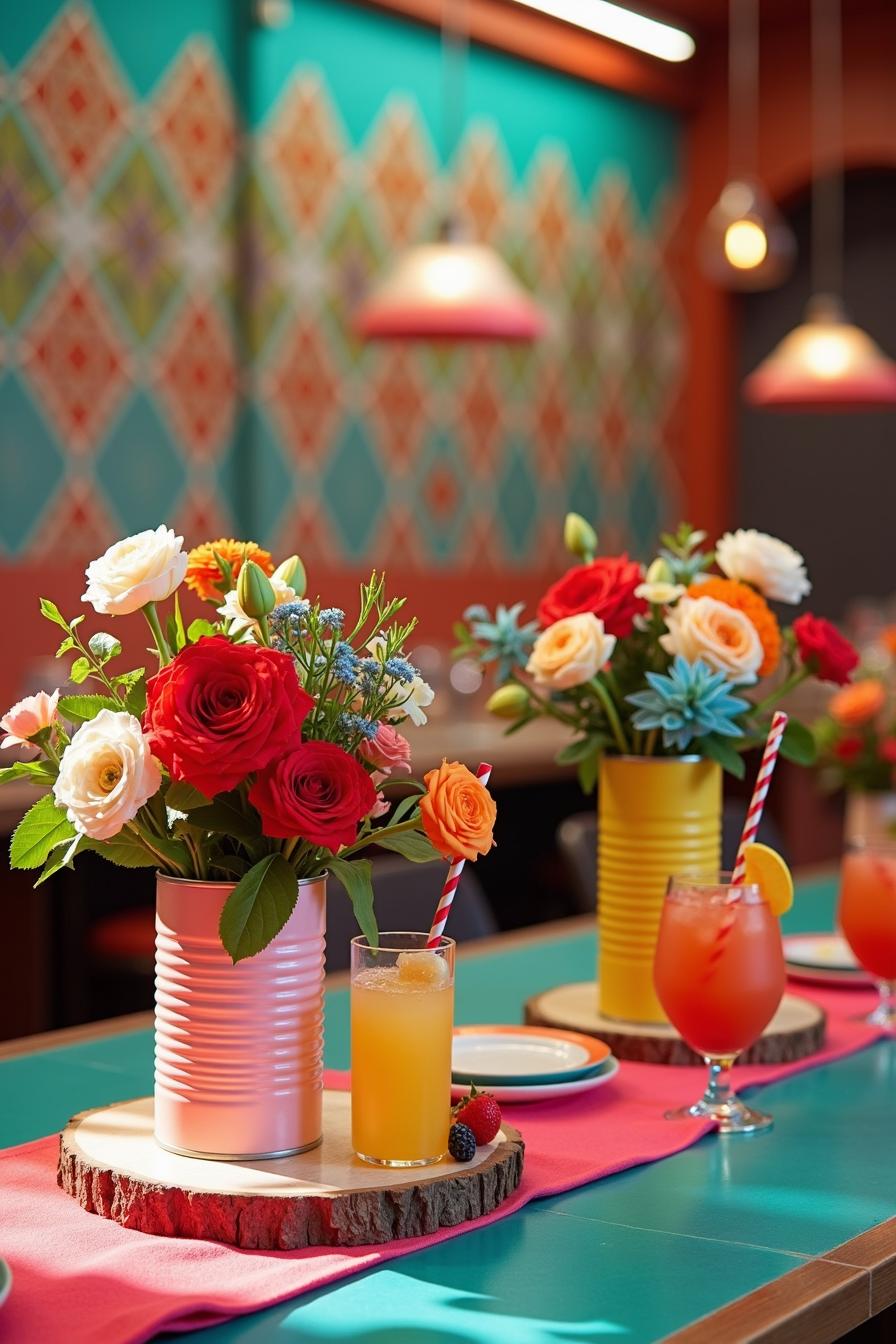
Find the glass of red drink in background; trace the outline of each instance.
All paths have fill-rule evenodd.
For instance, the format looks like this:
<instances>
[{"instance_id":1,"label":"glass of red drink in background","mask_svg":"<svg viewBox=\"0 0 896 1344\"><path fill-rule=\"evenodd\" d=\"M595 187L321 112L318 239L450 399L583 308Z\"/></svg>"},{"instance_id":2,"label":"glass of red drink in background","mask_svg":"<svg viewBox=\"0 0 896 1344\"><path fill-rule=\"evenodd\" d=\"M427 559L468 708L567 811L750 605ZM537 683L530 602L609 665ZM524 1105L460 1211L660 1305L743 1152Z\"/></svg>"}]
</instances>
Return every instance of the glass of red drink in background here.
<instances>
[{"instance_id":1,"label":"glass of red drink in background","mask_svg":"<svg viewBox=\"0 0 896 1344\"><path fill-rule=\"evenodd\" d=\"M658 997L673 1026L709 1066L709 1079L703 1098L690 1106L666 1113L669 1119L692 1117L712 1119L720 1132L755 1133L772 1127L772 1118L747 1106L731 1089L730 1071L738 1055L757 1039L777 1011L785 985L785 966L779 923L756 886L744 883L734 886L729 872L711 876L676 876L670 880L661 920L654 967L654 982Z\"/></svg>"},{"instance_id":2,"label":"glass of red drink in background","mask_svg":"<svg viewBox=\"0 0 896 1344\"><path fill-rule=\"evenodd\" d=\"M896 1031L896 843L857 841L848 851L843 860L839 908L839 921L842 932L858 962L876 981L880 994L880 1003L866 1020Z\"/></svg>"}]
</instances>

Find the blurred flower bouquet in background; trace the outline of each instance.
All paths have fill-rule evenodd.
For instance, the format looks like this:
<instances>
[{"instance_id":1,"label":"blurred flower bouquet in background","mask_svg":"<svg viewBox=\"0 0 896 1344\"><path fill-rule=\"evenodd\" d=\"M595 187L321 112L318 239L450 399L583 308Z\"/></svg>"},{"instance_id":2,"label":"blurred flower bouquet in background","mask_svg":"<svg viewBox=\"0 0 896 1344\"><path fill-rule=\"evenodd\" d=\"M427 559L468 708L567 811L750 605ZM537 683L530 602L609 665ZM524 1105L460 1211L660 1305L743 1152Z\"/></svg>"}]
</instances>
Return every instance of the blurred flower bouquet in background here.
<instances>
[{"instance_id":1,"label":"blurred flower bouquet in background","mask_svg":"<svg viewBox=\"0 0 896 1344\"><path fill-rule=\"evenodd\" d=\"M892 792L896 786L896 626L890 625L876 632L872 641L863 648L862 660L853 684L841 688L830 698L826 713L813 724L822 786L831 791L838 789L874 793Z\"/></svg>"},{"instance_id":2,"label":"blurred flower bouquet in background","mask_svg":"<svg viewBox=\"0 0 896 1344\"><path fill-rule=\"evenodd\" d=\"M494 667L499 685L488 701L489 711L509 721L508 732L518 731L538 717L548 716L567 726L572 740L559 753L558 762L577 765L583 789L592 790L602 753L644 756L698 755L715 761L740 778L745 771L741 753L764 742L776 704L811 676L840 685L847 683L859 659L854 649L830 622L807 613L785 626L771 604L799 604L811 591L802 556L785 542L750 529L725 534L713 549L705 548L706 535L684 524L674 534L663 534L658 556L645 568L624 555L599 557L597 535L584 517L570 513L565 520L564 544L579 561L549 588L539 602L535 620L525 621L522 603L490 613L483 606L470 606L456 627L460 652ZM816 744L809 729L791 717L783 739L782 754L803 765L813 762Z\"/></svg>"},{"instance_id":3,"label":"blurred flower bouquet in background","mask_svg":"<svg viewBox=\"0 0 896 1344\"><path fill-rule=\"evenodd\" d=\"M3 748L25 749L28 756L0 770L0 783L23 778L45 792L20 821L9 856L14 867L39 870L39 884L88 849L125 868L150 867L173 876L236 883L221 913L220 938L235 962L263 950L284 926L297 900L297 879L333 872L349 892L361 930L376 941L370 863L362 854L373 843L416 862L484 854L491 846L495 806L484 785L465 767L453 762L425 775L422 785L408 779L411 747L398 728L407 718L422 726L433 694L404 651L416 623L399 619L405 599L387 597L384 576L375 572L361 587L356 616L305 598L305 571L296 555L275 566L270 555L254 544L224 539L183 552L182 539L163 526L119 541L88 567L85 600L100 614L113 618L142 610L152 635L151 665L121 668L122 644L112 632L83 633L84 613L69 620L50 599L40 599L43 616L63 632L56 657L73 659L66 675L75 690L27 697L2 717ZM184 623L178 591L183 582L213 608L208 616Z\"/></svg>"}]
</instances>

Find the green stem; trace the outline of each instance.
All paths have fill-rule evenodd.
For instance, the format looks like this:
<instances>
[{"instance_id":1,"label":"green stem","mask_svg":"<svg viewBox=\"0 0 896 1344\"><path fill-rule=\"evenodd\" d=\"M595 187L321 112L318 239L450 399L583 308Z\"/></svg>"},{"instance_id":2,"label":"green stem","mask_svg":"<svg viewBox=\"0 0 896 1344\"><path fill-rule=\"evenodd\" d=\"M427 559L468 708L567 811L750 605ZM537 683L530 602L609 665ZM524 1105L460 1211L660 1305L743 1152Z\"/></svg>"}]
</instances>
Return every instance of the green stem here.
<instances>
[{"instance_id":1,"label":"green stem","mask_svg":"<svg viewBox=\"0 0 896 1344\"><path fill-rule=\"evenodd\" d=\"M644 754L651 757L655 751L659 730L655 728L649 731L645 746Z\"/></svg>"},{"instance_id":2,"label":"green stem","mask_svg":"<svg viewBox=\"0 0 896 1344\"><path fill-rule=\"evenodd\" d=\"M801 666L775 690L762 700L753 706L753 714L763 714L775 705L811 675L810 670L804 666Z\"/></svg>"},{"instance_id":3,"label":"green stem","mask_svg":"<svg viewBox=\"0 0 896 1344\"><path fill-rule=\"evenodd\" d=\"M167 871L174 867L178 875L186 877L190 875L183 867L155 848L150 839L135 822L128 822L126 826L143 847L158 860L163 870Z\"/></svg>"},{"instance_id":4,"label":"green stem","mask_svg":"<svg viewBox=\"0 0 896 1344\"><path fill-rule=\"evenodd\" d=\"M263 613L261 616L257 618L257 623L263 645L269 648L271 647L271 641L267 618Z\"/></svg>"},{"instance_id":5,"label":"green stem","mask_svg":"<svg viewBox=\"0 0 896 1344\"><path fill-rule=\"evenodd\" d=\"M152 632L159 655L161 665L165 665L172 660L172 654L162 629L154 602L149 602L142 608L143 612Z\"/></svg>"},{"instance_id":6,"label":"green stem","mask_svg":"<svg viewBox=\"0 0 896 1344\"><path fill-rule=\"evenodd\" d=\"M337 857L343 859L353 854L371 844L376 843L384 836L391 836L401 832L406 832L411 830L420 829L419 818L415 818L390 826L377 828L368 835L357 841L352 845L340 851Z\"/></svg>"},{"instance_id":7,"label":"green stem","mask_svg":"<svg viewBox=\"0 0 896 1344\"><path fill-rule=\"evenodd\" d=\"M622 754L628 754L630 750L622 726L617 710L606 687L598 675L592 679L590 684L594 689L603 708L618 748Z\"/></svg>"}]
</instances>

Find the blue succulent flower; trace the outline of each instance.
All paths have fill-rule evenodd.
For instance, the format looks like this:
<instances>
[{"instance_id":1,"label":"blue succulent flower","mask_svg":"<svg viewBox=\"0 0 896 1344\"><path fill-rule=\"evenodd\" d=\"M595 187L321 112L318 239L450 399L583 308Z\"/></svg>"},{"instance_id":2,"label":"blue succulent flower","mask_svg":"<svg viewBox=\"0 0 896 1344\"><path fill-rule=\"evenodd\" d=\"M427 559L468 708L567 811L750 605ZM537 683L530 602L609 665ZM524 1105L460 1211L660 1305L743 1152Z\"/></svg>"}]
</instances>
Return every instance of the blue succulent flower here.
<instances>
[{"instance_id":1,"label":"blue succulent flower","mask_svg":"<svg viewBox=\"0 0 896 1344\"><path fill-rule=\"evenodd\" d=\"M729 693L729 684L724 673L713 670L700 659L690 665L681 655L677 655L666 674L647 672L646 678L651 689L627 695L627 701L638 708L631 721L635 728L645 730L662 729L664 747L684 752L692 740L715 734L725 737L740 737L744 729L732 720L750 708L747 701Z\"/></svg>"},{"instance_id":2,"label":"blue succulent flower","mask_svg":"<svg viewBox=\"0 0 896 1344\"><path fill-rule=\"evenodd\" d=\"M482 645L479 656L482 662L497 662L499 680L503 681L508 678L513 668L525 664L538 633L537 621L532 621L520 626L519 619L525 605L520 601L509 608L499 604L493 619L486 607L479 605L470 606L464 613L464 618L469 624L472 637Z\"/></svg>"}]
</instances>

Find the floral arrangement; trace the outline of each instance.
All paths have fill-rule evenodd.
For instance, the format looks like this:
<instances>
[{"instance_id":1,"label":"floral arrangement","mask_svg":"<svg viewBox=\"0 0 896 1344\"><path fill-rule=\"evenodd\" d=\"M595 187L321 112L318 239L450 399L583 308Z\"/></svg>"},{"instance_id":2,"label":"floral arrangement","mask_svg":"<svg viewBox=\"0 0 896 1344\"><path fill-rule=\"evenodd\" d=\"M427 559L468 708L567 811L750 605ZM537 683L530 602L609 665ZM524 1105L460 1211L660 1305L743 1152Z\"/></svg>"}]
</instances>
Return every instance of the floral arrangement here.
<instances>
[{"instance_id":1,"label":"floral arrangement","mask_svg":"<svg viewBox=\"0 0 896 1344\"><path fill-rule=\"evenodd\" d=\"M495 803L477 776L455 761L425 775L422 784L396 777L410 773L411 747L398 728L405 720L424 725L433 694L404 652L416 622L398 620L405 599L387 599L384 576L375 573L361 587L357 618L303 597L306 576L297 555L275 567L269 554L255 544L222 539L183 553L183 538L164 526L119 541L88 567L85 600L101 615L115 617L142 610L153 636L155 666L116 671L123 646L111 633L82 634L83 613L69 620L45 597L41 613L64 632L56 657L74 656L67 676L75 688L91 682L89 692L38 694L18 702L0 721L5 734L0 746L38 752L0 770L0 783L23 778L44 791L13 833L10 855L14 867L40 870L39 884L87 849L125 867L149 866L174 876L236 883L221 913L220 936L234 962L261 951L283 927L297 900L297 880L333 871L349 892L361 930L376 940L370 863L362 853L374 843L416 862L486 854L493 843ZM183 583L215 608L211 617L184 623L178 590Z\"/></svg>"},{"instance_id":2,"label":"floral arrangement","mask_svg":"<svg viewBox=\"0 0 896 1344\"><path fill-rule=\"evenodd\" d=\"M888 792L896 788L896 625L881 629L863 654L856 680L835 692L828 703L827 712L813 725L822 782L829 789L843 788L849 791Z\"/></svg>"},{"instance_id":3,"label":"floral arrangement","mask_svg":"<svg viewBox=\"0 0 896 1344\"><path fill-rule=\"evenodd\" d=\"M829 621L807 613L783 628L771 603L797 604L811 591L802 556L786 543L753 529L724 534L713 550L705 549L706 534L683 524L675 534L663 534L659 553L646 569L625 555L597 557L597 535L584 517L570 513L565 521L564 542L578 562L550 587L538 603L536 619L522 623L523 603L492 613L480 605L468 608L456 629L460 652L494 666L499 684L487 703L492 714L510 720L509 733L544 715L560 721L573 735L557 761L576 765L585 791L593 788L602 752L670 756L693 752L715 760L739 778L745 773L741 753L764 742L775 705L810 675L839 685L847 682L858 661L855 651ZM815 748L811 731L791 717L781 747L783 754L802 764L813 761ZM775 680L752 700L744 691L774 674Z\"/></svg>"}]
</instances>

